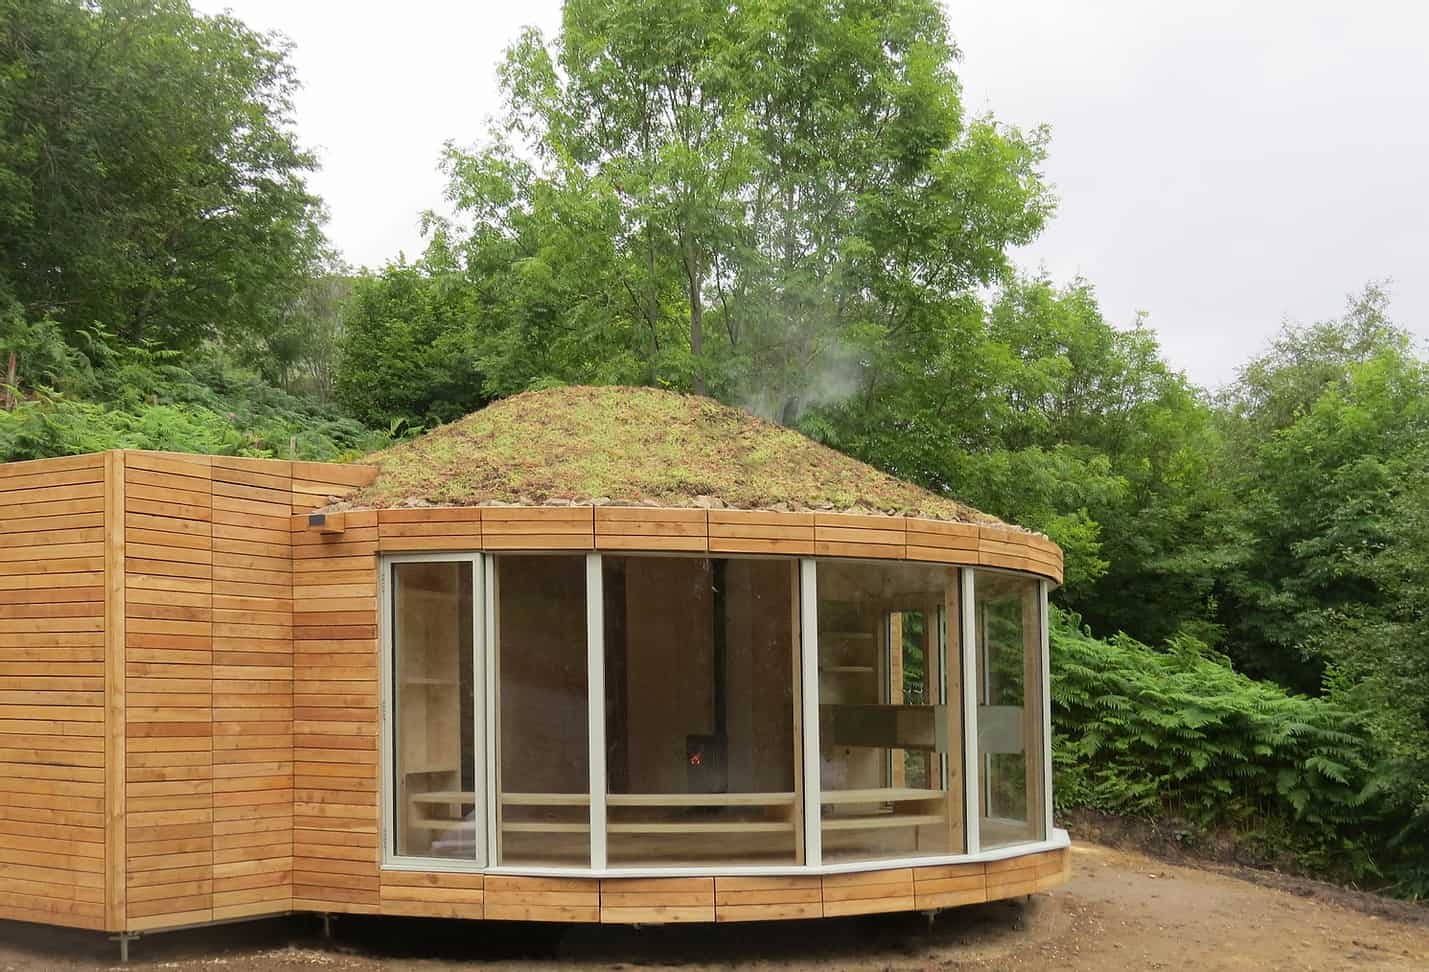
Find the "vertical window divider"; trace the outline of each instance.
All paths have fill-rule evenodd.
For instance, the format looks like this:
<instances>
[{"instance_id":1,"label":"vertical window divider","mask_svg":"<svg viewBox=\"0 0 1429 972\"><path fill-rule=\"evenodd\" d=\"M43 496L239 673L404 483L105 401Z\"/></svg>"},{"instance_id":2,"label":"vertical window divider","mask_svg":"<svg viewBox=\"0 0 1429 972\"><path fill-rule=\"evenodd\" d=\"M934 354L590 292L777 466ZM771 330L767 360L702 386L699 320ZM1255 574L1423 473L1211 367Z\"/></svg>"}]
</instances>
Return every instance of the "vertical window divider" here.
<instances>
[{"instance_id":1,"label":"vertical window divider","mask_svg":"<svg viewBox=\"0 0 1429 972\"><path fill-rule=\"evenodd\" d=\"M607 866L607 788L606 755L604 616L602 557L597 553L586 554L588 725L588 749L590 804L590 853L592 870L604 870Z\"/></svg>"},{"instance_id":2,"label":"vertical window divider","mask_svg":"<svg viewBox=\"0 0 1429 972\"><path fill-rule=\"evenodd\" d=\"M497 687L500 675L497 635L497 585L495 560L491 555L483 554L478 557L484 583L482 591L483 622L482 626L485 661L483 690L484 702L483 710L486 728L481 779L486 809L485 823L486 865L493 866L500 862L500 773Z\"/></svg>"},{"instance_id":3,"label":"vertical window divider","mask_svg":"<svg viewBox=\"0 0 1429 972\"><path fill-rule=\"evenodd\" d=\"M817 579L816 561L806 557L800 561L800 650L803 738L802 743L804 804L802 811L804 815L805 864L808 868L822 866L822 801L821 797L818 654Z\"/></svg>"},{"instance_id":4,"label":"vertical window divider","mask_svg":"<svg viewBox=\"0 0 1429 972\"><path fill-rule=\"evenodd\" d=\"M384 863L396 856L395 822L396 774L393 715L395 687L395 662L393 648L391 573L392 566L389 558L384 557L379 559L378 580L378 595L381 689L379 693L381 742L380 752L381 774L379 781L382 809L380 816L381 834L381 858Z\"/></svg>"},{"instance_id":5,"label":"vertical window divider","mask_svg":"<svg viewBox=\"0 0 1429 972\"><path fill-rule=\"evenodd\" d=\"M1039 582L1039 611L1041 666L1041 697L1040 701L1042 724L1041 757L1043 762L1043 784L1042 788L1045 818L1042 840L1051 840L1053 831L1052 767L1051 750L1052 744L1050 676L1050 648L1049 603L1050 584L1045 580Z\"/></svg>"},{"instance_id":6,"label":"vertical window divider","mask_svg":"<svg viewBox=\"0 0 1429 972\"><path fill-rule=\"evenodd\" d=\"M960 622L960 659L962 667L963 702L962 711L965 772L964 776L967 854L980 853L980 815L979 790L981 775L978 759L977 716L978 693L976 657L976 626L975 577L973 569L960 568L961 599Z\"/></svg>"}]
</instances>

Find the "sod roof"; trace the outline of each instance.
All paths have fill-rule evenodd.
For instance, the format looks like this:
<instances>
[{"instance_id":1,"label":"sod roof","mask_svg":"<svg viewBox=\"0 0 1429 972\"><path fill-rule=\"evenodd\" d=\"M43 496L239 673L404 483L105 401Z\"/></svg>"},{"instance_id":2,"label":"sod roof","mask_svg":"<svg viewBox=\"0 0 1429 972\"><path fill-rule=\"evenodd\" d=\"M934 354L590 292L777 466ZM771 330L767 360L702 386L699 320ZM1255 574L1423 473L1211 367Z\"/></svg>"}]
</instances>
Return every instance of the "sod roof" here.
<instances>
[{"instance_id":1,"label":"sod roof","mask_svg":"<svg viewBox=\"0 0 1429 972\"><path fill-rule=\"evenodd\" d=\"M376 453L362 460L379 468L376 480L340 505L347 508L388 508L413 506L591 504L856 512L917 515L936 519L995 524L997 520L960 503L895 478L788 429L704 397L637 387L563 387L514 395L420 437Z\"/></svg>"}]
</instances>

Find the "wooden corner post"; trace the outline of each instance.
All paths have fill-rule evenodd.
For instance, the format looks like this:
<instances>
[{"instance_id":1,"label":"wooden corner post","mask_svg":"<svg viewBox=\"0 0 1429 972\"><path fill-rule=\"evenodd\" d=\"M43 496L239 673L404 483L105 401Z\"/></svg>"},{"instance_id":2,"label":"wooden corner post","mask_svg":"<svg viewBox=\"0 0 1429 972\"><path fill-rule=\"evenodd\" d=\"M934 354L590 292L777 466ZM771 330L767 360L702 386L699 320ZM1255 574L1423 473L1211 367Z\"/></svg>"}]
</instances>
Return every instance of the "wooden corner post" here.
<instances>
[{"instance_id":1,"label":"wooden corner post","mask_svg":"<svg viewBox=\"0 0 1429 972\"><path fill-rule=\"evenodd\" d=\"M104 527L104 794L105 875L104 926L106 930L120 932L126 929L127 900L125 790L126 786L125 599L125 452L113 449L105 454Z\"/></svg>"}]
</instances>

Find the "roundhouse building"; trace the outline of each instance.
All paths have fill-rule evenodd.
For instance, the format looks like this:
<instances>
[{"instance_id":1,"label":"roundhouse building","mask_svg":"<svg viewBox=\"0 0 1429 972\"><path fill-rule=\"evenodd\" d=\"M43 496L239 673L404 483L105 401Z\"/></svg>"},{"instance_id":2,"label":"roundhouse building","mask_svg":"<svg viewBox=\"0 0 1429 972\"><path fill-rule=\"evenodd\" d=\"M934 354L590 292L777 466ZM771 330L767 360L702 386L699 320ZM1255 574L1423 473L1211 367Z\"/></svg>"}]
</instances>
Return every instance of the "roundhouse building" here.
<instances>
[{"instance_id":1,"label":"roundhouse building","mask_svg":"<svg viewBox=\"0 0 1429 972\"><path fill-rule=\"evenodd\" d=\"M0 917L128 934L295 911L575 922L721 922L930 910L1028 894L1067 879L1068 834L1052 827L1046 593L1061 580L1061 552L1052 542L895 479L791 432L705 399L643 388L569 388L521 394L354 465L122 451L0 466Z\"/></svg>"}]
</instances>

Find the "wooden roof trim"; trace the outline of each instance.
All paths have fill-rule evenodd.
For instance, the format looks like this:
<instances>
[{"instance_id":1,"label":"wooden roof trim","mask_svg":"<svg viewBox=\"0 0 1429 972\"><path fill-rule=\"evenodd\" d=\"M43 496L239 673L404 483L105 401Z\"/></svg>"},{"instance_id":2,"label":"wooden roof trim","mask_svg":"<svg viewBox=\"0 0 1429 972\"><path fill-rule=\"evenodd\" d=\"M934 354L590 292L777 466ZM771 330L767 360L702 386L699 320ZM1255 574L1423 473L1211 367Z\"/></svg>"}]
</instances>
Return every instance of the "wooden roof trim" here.
<instances>
[{"instance_id":1,"label":"wooden roof trim","mask_svg":"<svg viewBox=\"0 0 1429 972\"><path fill-rule=\"evenodd\" d=\"M294 518L293 528L303 545L374 540L379 553L401 553L431 550L681 552L837 557L995 567L1039 575L1060 584L1063 578L1062 551L1046 537L1017 529L908 517L857 514L611 506L496 506L490 507L428 507L346 511L345 533L321 535L316 528L309 531L306 514Z\"/></svg>"}]
</instances>

